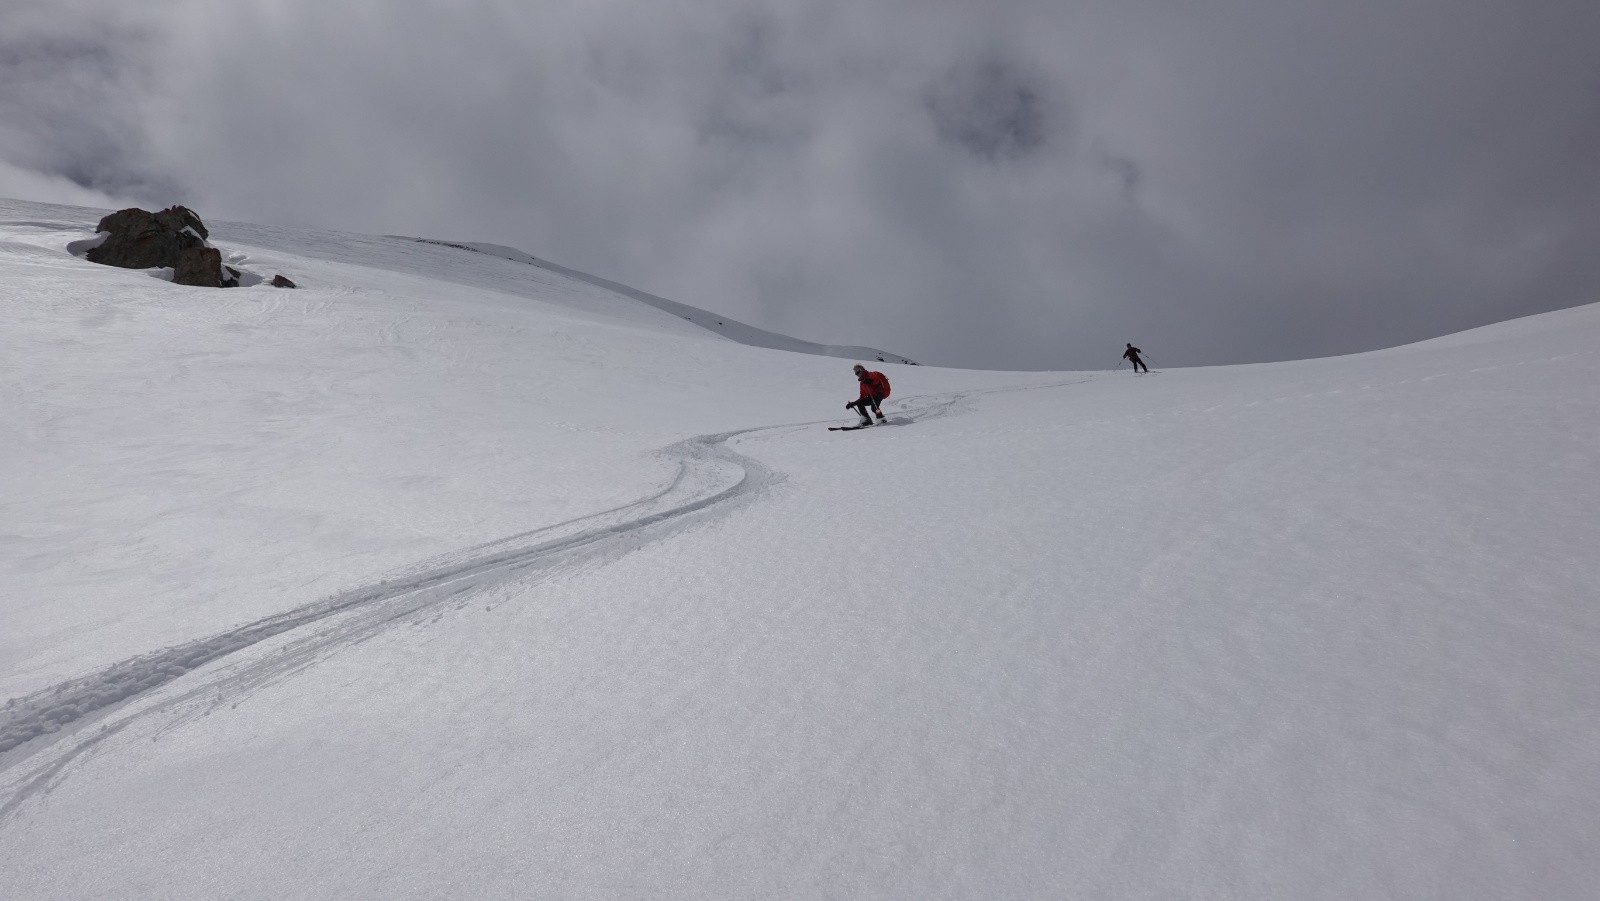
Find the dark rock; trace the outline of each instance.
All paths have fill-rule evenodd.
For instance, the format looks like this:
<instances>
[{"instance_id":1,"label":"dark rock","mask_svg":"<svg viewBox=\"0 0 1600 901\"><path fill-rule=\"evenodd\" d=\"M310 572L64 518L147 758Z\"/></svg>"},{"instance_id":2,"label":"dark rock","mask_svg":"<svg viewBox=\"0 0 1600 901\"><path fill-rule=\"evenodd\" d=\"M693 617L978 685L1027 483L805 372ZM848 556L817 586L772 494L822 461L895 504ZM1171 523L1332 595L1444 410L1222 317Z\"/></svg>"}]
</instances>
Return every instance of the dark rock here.
<instances>
[{"instance_id":1,"label":"dark rock","mask_svg":"<svg viewBox=\"0 0 1600 901\"><path fill-rule=\"evenodd\" d=\"M276 274L271 282L271 286L282 288L296 288L297 286L294 282L280 274Z\"/></svg>"},{"instance_id":2,"label":"dark rock","mask_svg":"<svg viewBox=\"0 0 1600 901\"><path fill-rule=\"evenodd\" d=\"M155 214L155 218L164 226L174 231L182 232L185 228L190 228L197 232L202 241L209 239L209 233L198 215L186 207L182 206L174 206Z\"/></svg>"},{"instance_id":3,"label":"dark rock","mask_svg":"<svg viewBox=\"0 0 1600 901\"><path fill-rule=\"evenodd\" d=\"M240 284L240 271L228 266L222 266L221 287L226 288L238 287Z\"/></svg>"},{"instance_id":4,"label":"dark rock","mask_svg":"<svg viewBox=\"0 0 1600 901\"><path fill-rule=\"evenodd\" d=\"M198 216L185 207L176 206L155 214L136 208L125 209L104 217L97 226L98 231L111 233L103 243L87 252L86 257L91 262L125 268L142 269L160 267L177 267L180 251L204 248L208 232Z\"/></svg>"},{"instance_id":5,"label":"dark rock","mask_svg":"<svg viewBox=\"0 0 1600 901\"><path fill-rule=\"evenodd\" d=\"M214 248L192 247L179 251L174 265L175 271L174 282L178 284L202 287L222 287L222 268L220 251Z\"/></svg>"}]
</instances>

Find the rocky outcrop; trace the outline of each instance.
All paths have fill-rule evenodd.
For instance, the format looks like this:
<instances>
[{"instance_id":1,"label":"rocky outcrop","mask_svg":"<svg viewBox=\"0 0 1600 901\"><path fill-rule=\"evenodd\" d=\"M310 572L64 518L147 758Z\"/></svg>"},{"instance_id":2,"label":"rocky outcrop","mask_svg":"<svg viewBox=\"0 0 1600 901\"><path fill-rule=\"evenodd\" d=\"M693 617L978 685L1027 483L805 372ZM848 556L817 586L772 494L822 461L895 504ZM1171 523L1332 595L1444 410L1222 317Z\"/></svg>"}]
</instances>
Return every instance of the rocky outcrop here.
<instances>
[{"instance_id":1,"label":"rocky outcrop","mask_svg":"<svg viewBox=\"0 0 1600 901\"><path fill-rule=\"evenodd\" d=\"M297 288L296 284L291 280L281 274L276 274L271 282L272 287L287 288Z\"/></svg>"},{"instance_id":2,"label":"rocky outcrop","mask_svg":"<svg viewBox=\"0 0 1600 901\"><path fill-rule=\"evenodd\" d=\"M106 235L103 241L87 251L86 258L92 262L125 268L144 269L169 267L174 270L173 281L178 284L205 287L238 287L242 273L222 264L220 251L207 245L209 233L198 215L184 206L175 206L155 213L136 208L125 209L104 217L97 226L97 231Z\"/></svg>"},{"instance_id":3,"label":"rocky outcrop","mask_svg":"<svg viewBox=\"0 0 1600 901\"><path fill-rule=\"evenodd\" d=\"M97 226L97 231L109 233L109 237L97 247L88 251L86 258L92 262L125 268L143 269L159 267L177 267L179 254L185 250L205 248L208 232L199 217L186 207L175 206L154 214L138 208L125 209L104 217Z\"/></svg>"}]
</instances>

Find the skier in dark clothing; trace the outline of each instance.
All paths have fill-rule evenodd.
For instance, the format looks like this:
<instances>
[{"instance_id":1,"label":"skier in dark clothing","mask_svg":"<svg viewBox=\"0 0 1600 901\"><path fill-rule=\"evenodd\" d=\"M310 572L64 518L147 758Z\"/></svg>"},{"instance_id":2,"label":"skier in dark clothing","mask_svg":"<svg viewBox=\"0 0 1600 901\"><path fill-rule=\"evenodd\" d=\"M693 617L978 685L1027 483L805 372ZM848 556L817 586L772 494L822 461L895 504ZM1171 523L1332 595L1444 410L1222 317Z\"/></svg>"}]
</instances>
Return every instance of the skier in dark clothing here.
<instances>
[{"instance_id":1,"label":"skier in dark clothing","mask_svg":"<svg viewBox=\"0 0 1600 901\"><path fill-rule=\"evenodd\" d=\"M1131 361L1134 367L1134 371L1137 373L1141 367L1147 373L1149 372L1148 367L1143 361L1140 356L1141 350L1128 343L1124 353L1123 358Z\"/></svg>"},{"instance_id":2,"label":"skier in dark clothing","mask_svg":"<svg viewBox=\"0 0 1600 901\"><path fill-rule=\"evenodd\" d=\"M855 409L861 416L860 426L870 426L873 421L868 412L869 408L876 414L878 423L885 422L886 418L880 408L880 403L889 396L891 390L888 379L882 372L869 371L862 364L856 364L853 369L860 384L860 394L857 400L846 404L847 409Z\"/></svg>"}]
</instances>

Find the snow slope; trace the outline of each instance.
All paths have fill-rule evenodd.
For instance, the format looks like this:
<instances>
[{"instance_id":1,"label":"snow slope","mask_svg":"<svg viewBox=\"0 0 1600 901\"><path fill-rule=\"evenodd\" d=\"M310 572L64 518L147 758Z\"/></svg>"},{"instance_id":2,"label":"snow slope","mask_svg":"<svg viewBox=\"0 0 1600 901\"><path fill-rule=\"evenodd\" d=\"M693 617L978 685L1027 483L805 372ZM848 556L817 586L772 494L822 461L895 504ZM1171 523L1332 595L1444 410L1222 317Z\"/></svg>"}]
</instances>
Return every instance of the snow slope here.
<instances>
[{"instance_id":1,"label":"snow slope","mask_svg":"<svg viewBox=\"0 0 1600 901\"><path fill-rule=\"evenodd\" d=\"M879 362L915 365L915 361L892 353L864 346L825 345L797 339L751 326L733 319L643 292L621 284L569 269L506 246L476 242L450 242L414 237L417 242L437 244L494 256L539 267L638 301L691 322L711 332L748 345L773 349Z\"/></svg>"},{"instance_id":2,"label":"snow slope","mask_svg":"<svg viewBox=\"0 0 1600 901\"><path fill-rule=\"evenodd\" d=\"M854 386L845 361L734 344L581 278L507 259L411 241L241 226L215 228L213 241L258 275L286 272L304 288L192 289L79 261L64 250L93 226L94 212L5 201L0 207L0 381L5 399L0 500L1 735L36 736L0 754L0 885L6 898L861 897L1589 898L1600 877L1599 545L1600 306L1567 310L1373 354L1303 362L1160 372L994 373L889 366L891 426L829 434Z\"/></svg>"}]
</instances>

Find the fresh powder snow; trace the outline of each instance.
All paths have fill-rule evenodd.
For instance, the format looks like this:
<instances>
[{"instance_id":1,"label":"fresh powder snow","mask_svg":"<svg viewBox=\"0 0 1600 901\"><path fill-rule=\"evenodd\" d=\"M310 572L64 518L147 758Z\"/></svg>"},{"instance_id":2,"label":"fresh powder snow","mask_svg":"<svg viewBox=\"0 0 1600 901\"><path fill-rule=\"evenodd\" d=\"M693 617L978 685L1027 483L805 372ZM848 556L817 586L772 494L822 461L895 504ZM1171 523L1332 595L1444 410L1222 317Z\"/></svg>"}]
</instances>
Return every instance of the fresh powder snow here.
<instances>
[{"instance_id":1,"label":"fresh powder snow","mask_svg":"<svg viewBox=\"0 0 1600 901\"><path fill-rule=\"evenodd\" d=\"M0 896L11 899L152 898L1593 898L1600 869L1600 305L1545 314L1390 350L1339 358L1187 370L1006 373L901 365L893 354L693 321L698 311L494 246L214 222L211 239L248 287L198 289L82 260L102 211L0 200L0 585ZM890 424L839 434L856 391L849 354L891 378ZM1138 336L1106 335L1107 367Z\"/></svg>"}]
</instances>

